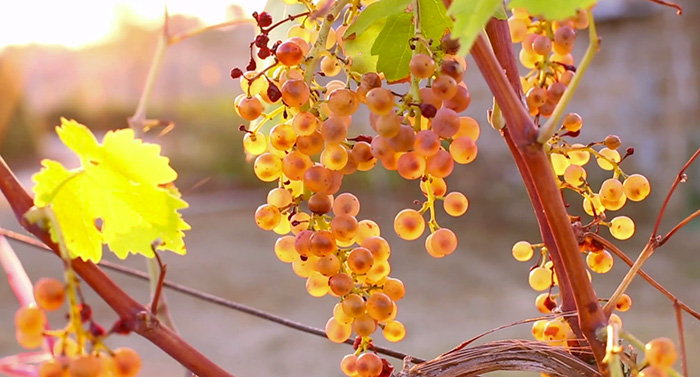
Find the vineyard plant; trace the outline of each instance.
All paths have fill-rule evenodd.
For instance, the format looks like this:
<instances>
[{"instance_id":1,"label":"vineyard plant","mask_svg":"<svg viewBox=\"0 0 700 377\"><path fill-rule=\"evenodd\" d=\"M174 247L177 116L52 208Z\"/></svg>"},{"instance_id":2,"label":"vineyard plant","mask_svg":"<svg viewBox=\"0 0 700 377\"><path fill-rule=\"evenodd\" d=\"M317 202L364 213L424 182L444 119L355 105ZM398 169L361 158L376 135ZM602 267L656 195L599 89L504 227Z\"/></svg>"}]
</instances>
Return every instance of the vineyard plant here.
<instances>
[{"instance_id":1,"label":"vineyard plant","mask_svg":"<svg viewBox=\"0 0 700 377\"><path fill-rule=\"evenodd\" d=\"M644 201L653 190L643 172L628 171L624 162L639 153L611 128L603 140L587 140L585 121L569 104L601 45L594 17L596 0L377 0L285 0L285 15L262 9L248 18L178 34L169 33L167 14L141 100L125 128L108 132L100 141L79 120L61 119L56 131L62 143L80 159L80 167L70 170L57 161L43 160L30 189L24 189L0 155L0 187L20 223L34 238L0 229L0 259L20 305L15 316L16 340L27 352L0 358L0 372L12 376L65 377L137 377L142 366L141 356L131 348L106 346L105 338L118 334L144 337L197 376L233 376L178 336L163 301L166 287L328 338L329 342L346 343L346 352L337 356L338 372L351 377L418 377L476 376L495 371L530 371L546 376L664 377L689 376L682 315L700 316L641 269L644 263L680 229L700 215L698 209L667 231L660 224L672 196L700 151L687 158L667 192L648 242L634 261L619 249L636 231L634 219L614 214L628 203ZM231 120L236 113L246 123L231 125L239 129L244 155L268 195L251 216L258 228L280 236L269 249L298 276L310 297L334 296L324 330L306 326L170 282L159 254L173 252L186 259L185 236L190 227L179 212L188 206L175 185L177 175L158 145L141 139L163 123L146 117L149 96L167 47L200 33L242 23L254 23L256 34L244 54L251 57L246 66L232 67L230 76L243 90L231 103ZM474 337L428 361L374 344L378 336L397 345L412 329L401 322L401 298L413 292L392 275L392 259L410 257L394 249L383 235L393 232L402 239L415 242L438 263L448 263L452 253L460 253L461 234L442 225L442 217L469 217L469 193L446 183L446 178L477 158L480 133L499 133L503 152L512 156L528 195L540 233L539 239L522 240L501 253L522 262L522 276L532 289L532 301L542 317L521 319L532 331L531 338L479 342ZM389 228L361 215L359 198L344 188L343 177L378 170L419 188L423 196L405 204ZM633 279L643 279L667 298L675 310L678 333L654 339L639 339L623 320L634 299L626 291ZM144 304L131 297L105 273L105 268L135 275L139 273L102 260L103 249L123 258L147 257L152 300ZM4 237L48 250L63 261L64 279L40 278L33 285ZM493 96L491 109L474 109L465 71L478 70ZM115 311L120 320L104 327L97 323L81 291L90 288ZM614 292L597 293L596 276L614 268L628 271ZM571 54L581 34L587 34L585 55ZM677 4L656 0L657 6L682 14ZM62 323L49 322L46 312L66 313ZM604 171L605 180L588 179L590 170ZM488 111L488 122L480 125L473 114ZM403 359L403 368L395 367L390 358ZM289 369L285 374L302 375L306 371ZM468 53L476 64L466 64Z\"/></svg>"}]
</instances>

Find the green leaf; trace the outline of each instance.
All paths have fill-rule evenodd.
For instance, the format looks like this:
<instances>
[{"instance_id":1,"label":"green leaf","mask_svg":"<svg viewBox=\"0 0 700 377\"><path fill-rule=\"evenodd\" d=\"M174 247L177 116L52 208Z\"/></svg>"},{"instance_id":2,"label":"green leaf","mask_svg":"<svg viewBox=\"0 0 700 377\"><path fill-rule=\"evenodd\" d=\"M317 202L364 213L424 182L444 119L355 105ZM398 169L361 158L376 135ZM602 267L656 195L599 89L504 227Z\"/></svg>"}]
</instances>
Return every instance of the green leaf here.
<instances>
[{"instance_id":1,"label":"green leaf","mask_svg":"<svg viewBox=\"0 0 700 377\"><path fill-rule=\"evenodd\" d=\"M425 37L439 42L443 35L451 29L453 25L452 20L447 14L445 7L442 0L418 0L420 15L420 25L421 31Z\"/></svg>"},{"instance_id":2,"label":"green leaf","mask_svg":"<svg viewBox=\"0 0 700 377\"><path fill-rule=\"evenodd\" d=\"M412 0L381 0L373 3L360 12L353 22L343 35L343 38L348 38L353 34L360 35L377 22L384 21L389 17L407 12L410 13L409 5L411 4Z\"/></svg>"},{"instance_id":3,"label":"green leaf","mask_svg":"<svg viewBox=\"0 0 700 377\"><path fill-rule=\"evenodd\" d=\"M385 26L379 34L371 49L372 55L378 55L377 68L377 72L383 72L387 81L396 81L404 78L409 75L409 65L412 55L412 51L409 45L409 40L413 35L413 17L412 13L405 13L388 17Z\"/></svg>"},{"instance_id":4,"label":"green leaf","mask_svg":"<svg viewBox=\"0 0 700 377\"><path fill-rule=\"evenodd\" d=\"M169 159L160 155L160 146L135 139L133 130L127 129L108 132L100 145L86 126L62 118L62 125L56 129L59 137L80 159L82 167L70 171L57 162L49 160L43 160L41 171L33 176L35 197L34 204L38 207L51 206L59 222L62 234L72 258L80 258L97 262L101 259L103 242L120 258L124 258L131 252L153 257L152 245L156 242L156 249L168 250L181 254L185 254L184 231L190 228L177 211L188 206L172 184L177 174L169 165ZM58 239L55 228L50 230L54 241Z\"/></svg>"},{"instance_id":5,"label":"green leaf","mask_svg":"<svg viewBox=\"0 0 700 377\"><path fill-rule=\"evenodd\" d=\"M349 39L344 40L343 45L343 50L345 55L352 58L352 71L362 74L369 72L373 72L377 71L377 66L378 56L370 54L373 44L384 27L387 19L381 19L370 26L369 28Z\"/></svg>"},{"instance_id":6,"label":"green leaf","mask_svg":"<svg viewBox=\"0 0 700 377\"><path fill-rule=\"evenodd\" d=\"M455 19L452 33L452 37L460 40L460 55L466 54L470 49L476 38L489 20L496 12L501 4L501 0L468 0L466 1L454 1L448 10L448 14Z\"/></svg>"},{"instance_id":7,"label":"green leaf","mask_svg":"<svg viewBox=\"0 0 700 377\"><path fill-rule=\"evenodd\" d=\"M507 5L511 8L525 8L530 15L543 18L549 20L562 20L574 16L576 13L577 9L585 9L589 8L596 3L596 0L513 0Z\"/></svg>"},{"instance_id":8,"label":"green leaf","mask_svg":"<svg viewBox=\"0 0 700 377\"><path fill-rule=\"evenodd\" d=\"M506 8L502 5L498 7L498 8L493 16L494 17L500 20L505 20L509 19L505 9Z\"/></svg>"}]
</instances>

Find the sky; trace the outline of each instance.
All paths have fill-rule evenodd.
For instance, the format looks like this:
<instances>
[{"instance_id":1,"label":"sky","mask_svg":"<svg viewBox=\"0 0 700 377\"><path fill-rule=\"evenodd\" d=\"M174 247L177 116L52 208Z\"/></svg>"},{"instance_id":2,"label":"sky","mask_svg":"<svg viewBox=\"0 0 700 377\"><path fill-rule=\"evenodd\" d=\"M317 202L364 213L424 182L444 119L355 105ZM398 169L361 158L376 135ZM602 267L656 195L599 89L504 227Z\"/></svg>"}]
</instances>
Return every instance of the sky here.
<instances>
[{"instance_id":1,"label":"sky","mask_svg":"<svg viewBox=\"0 0 700 377\"><path fill-rule=\"evenodd\" d=\"M0 6L0 49L12 45L21 45L35 43L59 45L71 48L78 48L97 43L106 38L114 31L120 8L126 7L140 18L139 22L159 24L162 20L165 1L160 0L4 0ZM214 24L226 21L226 8L233 3L243 7L246 14L262 10L265 5L266 0L168 0L167 5L170 14L184 14L201 18L206 24Z\"/></svg>"}]
</instances>

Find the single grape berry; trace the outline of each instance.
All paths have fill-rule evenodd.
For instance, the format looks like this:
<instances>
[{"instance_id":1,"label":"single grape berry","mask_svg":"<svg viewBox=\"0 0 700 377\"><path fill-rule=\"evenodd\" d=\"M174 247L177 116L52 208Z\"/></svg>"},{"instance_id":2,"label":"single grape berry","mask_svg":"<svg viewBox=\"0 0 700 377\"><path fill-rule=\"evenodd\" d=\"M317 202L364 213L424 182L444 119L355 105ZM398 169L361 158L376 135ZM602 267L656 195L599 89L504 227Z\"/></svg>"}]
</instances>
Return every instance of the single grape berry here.
<instances>
[{"instance_id":1,"label":"single grape berry","mask_svg":"<svg viewBox=\"0 0 700 377\"><path fill-rule=\"evenodd\" d=\"M271 83L270 82L266 92L268 99L273 102L273 103L278 101L282 96L282 94L280 90L275 84Z\"/></svg>"},{"instance_id":2,"label":"single grape berry","mask_svg":"<svg viewBox=\"0 0 700 377\"><path fill-rule=\"evenodd\" d=\"M435 106L431 104L427 103L420 103L419 106L421 113L422 116L429 118L434 118L437 112L437 110Z\"/></svg>"},{"instance_id":3,"label":"single grape berry","mask_svg":"<svg viewBox=\"0 0 700 377\"><path fill-rule=\"evenodd\" d=\"M270 49L264 46L258 51L258 53L257 54L260 59L265 59L270 56L271 56L272 53Z\"/></svg>"},{"instance_id":4,"label":"single grape berry","mask_svg":"<svg viewBox=\"0 0 700 377\"><path fill-rule=\"evenodd\" d=\"M240 78L243 74L243 72L241 69L237 68L233 68L230 73L230 75L232 79L236 79Z\"/></svg>"},{"instance_id":5,"label":"single grape berry","mask_svg":"<svg viewBox=\"0 0 700 377\"><path fill-rule=\"evenodd\" d=\"M266 47L269 41L269 37L265 34L261 34L257 35L254 41L255 46L259 48L261 48Z\"/></svg>"},{"instance_id":6,"label":"single grape berry","mask_svg":"<svg viewBox=\"0 0 700 377\"><path fill-rule=\"evenodd\" d=\"M258 24L261 28L266 27L271 25L273 20L271 15L267 12L263 11L263 12L259 14L256 18Z\"/></svg>"}]
</instances>

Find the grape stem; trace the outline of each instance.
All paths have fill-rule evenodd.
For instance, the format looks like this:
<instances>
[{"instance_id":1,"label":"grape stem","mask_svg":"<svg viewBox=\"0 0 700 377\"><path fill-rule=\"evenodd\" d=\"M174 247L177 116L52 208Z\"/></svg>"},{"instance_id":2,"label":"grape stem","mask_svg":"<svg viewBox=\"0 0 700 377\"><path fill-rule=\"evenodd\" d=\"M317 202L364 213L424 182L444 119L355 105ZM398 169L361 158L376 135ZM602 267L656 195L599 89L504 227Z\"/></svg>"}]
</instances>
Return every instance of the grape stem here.
<instances>
[{"instance_id":1,"label":"grape stem","mask_svg":"<svg viewBox=\"0 0 700 377\"><path fill-rule=\"evenodd\" d=\"M342 10L351 0L337 0L331 7L328 14L324 18L316 40L308 54L311 58L307 63L306 71L304 77L304 81L310 86L313 79L315 68L318 64L318 62L322 55L321 52L325 49L326 43L330 29Z\"/></svg>"},{"instance_id":2,"label":"grape stem","mask_svg":"<svg viewBox=\"0 0 700 377\"><path fill-rule=\"evenodd\" d=\"M631 345L640 350L645 350L645 343L637 338L632 334L624 329L620 329L619 332L620 338L621 338L629 342ZM673 377L684 377L674 369L670 367L663 370L670 376ZM645 358L642 362L638 363L638 365L643 365L647 363ZM688 376L686 373L686 377Z\"/></svg>"},{"instance_id":3,"label":"grape stem","mask_svg":"<svg viewBox=\"0 0 700 377\"><path fill-rule=\"evenodd\" d=\"M674 309L676 316L676 320L678 329L679 337L679 341L681 352L681 363L684 377L690 376L688 370L686 349L684 331L682 316L682 309L677 300L674 303Z\"/></svg>"},{"instance_id":4,"label":"grape stem","mask_svg":"<svg viewBox=\"0 0 700 377\"><path fill-rule=\"evenodd\" d=\"M559 123L564 112L575 92L584 74L600 47L600 38L598 37L592 11L588 8L587 12L589 20L589 44L585 53L573 78L555 108L552 114L544 125L540 128L537 142L544 145L555 133L559 126Z\"/></svg>"},{"instance_id":5,"label":"grape stem","mask_svg":"<svg viewBox=\"0 0 700 377\"><path fill-rule=\"evenodd\" d=\"M606 349L607 353L605 358L603 361L607 363L610 368L610 377L625 377L622 368L622 364L620 361L620 354L623 350L619 342L619 333L620 329L618 323L611 323L607 325Z\"/></svg>"}]
</instances>

